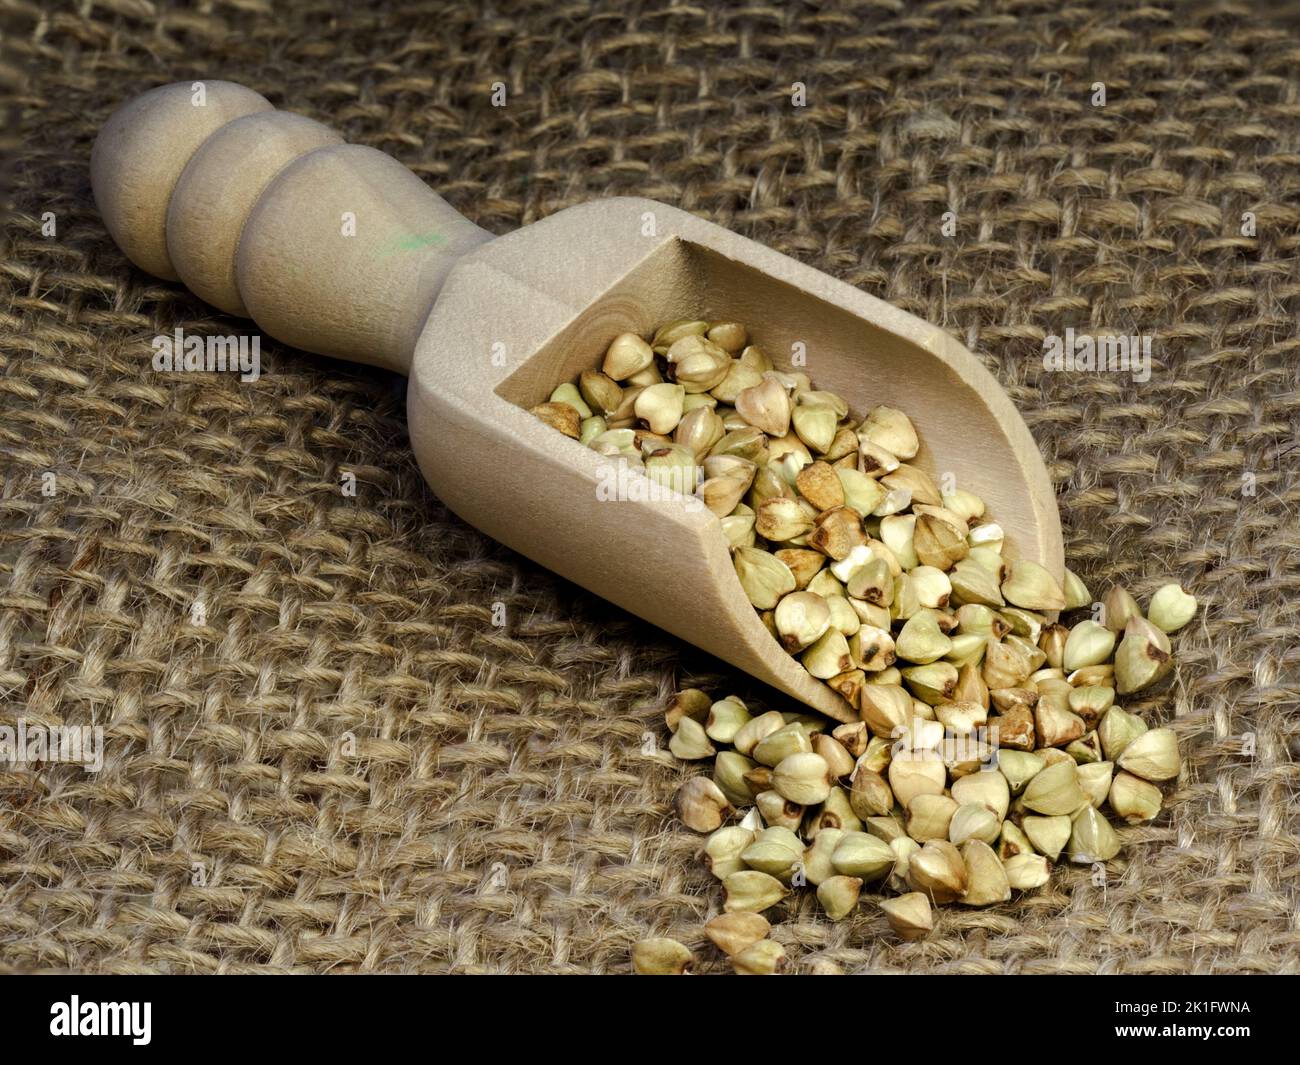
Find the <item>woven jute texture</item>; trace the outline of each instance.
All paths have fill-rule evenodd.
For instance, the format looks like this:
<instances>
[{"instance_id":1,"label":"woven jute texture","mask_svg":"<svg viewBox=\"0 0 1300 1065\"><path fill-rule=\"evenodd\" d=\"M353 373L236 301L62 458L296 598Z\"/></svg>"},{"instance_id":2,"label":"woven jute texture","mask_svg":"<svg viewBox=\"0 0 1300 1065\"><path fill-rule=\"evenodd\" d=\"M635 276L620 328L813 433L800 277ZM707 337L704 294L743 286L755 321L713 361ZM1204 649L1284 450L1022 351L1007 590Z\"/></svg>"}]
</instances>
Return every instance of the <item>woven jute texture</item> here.
<instances>
[{"instance_id":1,"label":"woven jute texture","mask_svg":"<svg viewBox=\"0 0 1300 1065\"><path fill-rule=\"evenodd\" d=\"M1177 729L1186 763L1157 822L1121 831L1125 850L1105 871L1059 867L1047 889L987 910L943 907L928 941L899 944L871 901L839 925L824 919L810 894L770 912L796 972L825 957L855 971L1004 973L1294 972L1300 970L1297 680L1300 423L1300 44L1293 23L1247 5L868 0L803 4L504 3L493 5L217 2L186 8L143 0L58 5L3 0L17 136L0 281L0 712L4 724L103 726L104 768L32 763L0 766L0 968L116 972L628 972L631 943L668 934L695 948L702 972L728 969L700 932L722 895L698 858L699 838L671 819L670 797L687 772L668 755L660 708L675 686L693 684L792 709L734 672L550 575L462 524L424 486L406 442L403 380L264 342L262 378L153 372L150 340L163 332L234 334L248 328L129 266L105 233L90 196L87 159L96 130L118 104L155 84L228 77L398 157L482 226L503 233L595 196L655 197L737 230L951 330L999 376L1035 433L1058 490L1069 560L1098 596L1117 578L1144 599L1168 575L1199 596L1204 611L1175 641L1180 665L1170 685L1129 707ZM1042 339L1069 329L1153 336L1151 375L1044 371Z\"/></svg>"}]
</instances>

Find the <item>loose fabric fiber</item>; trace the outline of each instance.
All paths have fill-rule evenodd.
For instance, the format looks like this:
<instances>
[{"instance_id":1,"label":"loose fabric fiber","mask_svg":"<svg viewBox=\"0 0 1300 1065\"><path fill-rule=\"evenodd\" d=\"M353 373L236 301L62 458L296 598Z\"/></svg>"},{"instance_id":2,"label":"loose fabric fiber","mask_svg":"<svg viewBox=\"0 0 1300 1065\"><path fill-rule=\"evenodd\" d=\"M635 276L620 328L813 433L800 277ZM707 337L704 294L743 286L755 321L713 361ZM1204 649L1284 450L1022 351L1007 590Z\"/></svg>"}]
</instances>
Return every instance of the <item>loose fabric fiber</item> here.
<instances>
[{"instance_id":1,"label":"loose fabric fiber","mask_svg":"<svg viewBox=\"0 0 1300 1065\"><path fill-rule=\"evenodd\" d=\"M1186 762L1157 821L1121 831L1123 853L1104 870L1058 866L1048 887L987 910L942 906L928 940L900 944L870 899L841 924L825 920L810 892L768 913L797 973L826 958L851 971L1001 973L1300 972L1299 616L1300 48L1296 22L1259 3L830 0L792 4L434 3L45 3L2 0L8 48L3 74L14 124L0 280L0 724L103 726L103 770L56 763L0 765L0 969L131 973L361 972L628 973L633 942L667 934L695 949L699 971L729 971L700 929L722 902L692 834L671 817L671 795L692 771L670 757L660 709L676 686L695 685L787 710L790 703L502 548L459 521L425 487L408 448L401 378L304 354L263 338L261 377L153 371L151 340L159 334L232 334L249 328L129 265L107 235L90 196L88 161L95 133L117 105L159 83L225 77L398 157L478 224L500 234L594 197L637 194L678 206L765 243L952 331L1000 378L1036 435L1058 491L1069 561L1098 597L1117 579L1144 600L1169 577L1201 599L1198 618L1177 636L1174 681L1127 707L1177 730ZM1042 343L1067 331L1151 336L1151 374L1046 370ZM609 545L635 565L637 544Z\"/></svg>"}]
</instances>

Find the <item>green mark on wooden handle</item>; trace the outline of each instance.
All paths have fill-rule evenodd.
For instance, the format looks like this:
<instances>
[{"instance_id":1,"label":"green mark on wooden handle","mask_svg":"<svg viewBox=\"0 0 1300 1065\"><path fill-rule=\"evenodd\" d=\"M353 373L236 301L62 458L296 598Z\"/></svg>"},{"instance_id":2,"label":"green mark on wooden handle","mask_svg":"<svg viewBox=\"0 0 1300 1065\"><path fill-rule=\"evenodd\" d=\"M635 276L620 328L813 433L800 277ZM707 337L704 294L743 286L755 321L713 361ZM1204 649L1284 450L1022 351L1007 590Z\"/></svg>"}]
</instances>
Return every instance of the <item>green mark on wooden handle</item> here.
<instances>
[{"instance_id":1,"label":"green mark on wooden handle","mask_svg":"<svg viewBox=\"0 0 1300 1065\"><path fill-rule=\"evenodd\" d=\"M403 234L396 237L387 242L380 252L380 257L389 257L398 253L416 251L437 247L446 243L446 238L440 233L436 232Z\"/></svg>"}]
</instances>

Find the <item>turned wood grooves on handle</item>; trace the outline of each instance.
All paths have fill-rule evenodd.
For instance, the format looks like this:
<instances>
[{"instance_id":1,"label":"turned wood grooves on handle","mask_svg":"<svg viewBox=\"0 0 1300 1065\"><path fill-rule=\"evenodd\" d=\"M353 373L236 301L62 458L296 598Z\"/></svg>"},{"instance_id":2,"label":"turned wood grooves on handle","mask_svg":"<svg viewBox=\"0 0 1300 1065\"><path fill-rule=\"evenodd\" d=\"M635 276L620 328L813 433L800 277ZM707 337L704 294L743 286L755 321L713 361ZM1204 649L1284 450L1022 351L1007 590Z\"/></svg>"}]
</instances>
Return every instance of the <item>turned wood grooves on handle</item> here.
<instances>
[{"instance_id":1,"label":"turned wood grooves on handle","mask_svg":"<svg viewBox=\"0 0 1300 1065\"><path fill-rule=\"evenodd\" d=\"M261 95L231 82L207 81L162 86L129 101L109 119L96 141L91 162L94 196L111 236L135 265L160 278L183 281L194 293L227 313L250 317L270 336L308 351L407 372L417 337L453 263L492 236L466 220L404 166L376 149L343 143L340 134L303 116L275 110Z\"/></svg>"}]
</instances>

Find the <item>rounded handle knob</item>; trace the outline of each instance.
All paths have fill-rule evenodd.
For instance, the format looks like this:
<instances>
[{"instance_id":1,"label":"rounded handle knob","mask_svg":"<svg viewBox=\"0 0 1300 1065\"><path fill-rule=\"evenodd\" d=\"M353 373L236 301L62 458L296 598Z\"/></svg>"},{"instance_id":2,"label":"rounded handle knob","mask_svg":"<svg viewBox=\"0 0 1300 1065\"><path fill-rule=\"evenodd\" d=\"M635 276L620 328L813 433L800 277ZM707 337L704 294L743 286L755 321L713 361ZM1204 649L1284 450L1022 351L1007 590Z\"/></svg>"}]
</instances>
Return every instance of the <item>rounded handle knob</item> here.
<instances>
[{"instance_id":1,"label":"rounded handle knob","mask_svg":"<svg viewBox=\"0 0 1300 1065\"><path fill-rule=\"evenodd\" d=\"M92 187L110 235L132 262L155 276L182 281L199 296L229 314L250 316L269 335L312 352L407 371L416 339L455 259L492 237L460 215L399 162L372 148L344 144L341 135L308 118L276 110L259 94L231 82L211 81L164 85L126 103L105 123L91 154Z\"/></svg>"},{"instance_id":2,"label":"rounded handle knob","mask_svg":"<svg viewBox=\"0 0 1300 1065\"><path fill-rule=\"evenodd\" d=\"M110 235L128 258L146 272L168 280L180 280L167 250L166 223L168 204L182 172L203 141L228 122L247 114L274 110L263 96L238 84L222 81L175 83L153 89L127 102L110 117L96 139L91 156L91 179L96 203Z\"/></svg>"}]
</instances>

